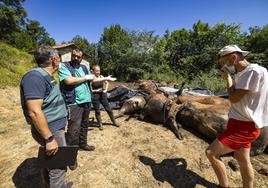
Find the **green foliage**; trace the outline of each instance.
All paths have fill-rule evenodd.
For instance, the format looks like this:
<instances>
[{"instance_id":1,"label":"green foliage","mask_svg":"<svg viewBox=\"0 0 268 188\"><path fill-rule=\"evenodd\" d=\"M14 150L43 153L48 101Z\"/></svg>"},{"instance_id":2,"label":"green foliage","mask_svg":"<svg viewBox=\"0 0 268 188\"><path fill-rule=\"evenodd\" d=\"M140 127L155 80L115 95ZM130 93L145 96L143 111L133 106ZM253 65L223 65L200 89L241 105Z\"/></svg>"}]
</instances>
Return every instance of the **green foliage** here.
<instances>
[{"instance_id":1,"label":"green foliage","mask_svg":"<svg viewBox=\"0 0 268 188\"><path fill-rule=\"evenodd\" d=\"M189 84L187 84L189 88L190 87L196 87L205 88L210 90L214 92L217 92L226 90L226 81L224 80L218 75L216 70L212 70L206 73L201 73L193 78Z\"/></svg>"},{"instance_id":2,"label":"green foliage","mask_svg":"<svg viewBox=\"0 0 268 188\"><path fill-rule=\"evenodd\" d=\"M25 23L24 22L27 14L25 9L22 6L22 2L23 4L24 0L0 0L0 40L2 40L6 38L7 36L13 32L17 32L20 30L20 26Z\"/></svg>"},{"instance_id":3,"label":"green foliage","mask_svg":"<svg viewBox=\"0 0 268 188\"><path fill-rule=\"evenodd\" d=\"M253 53L249 56L249 60L255 62L256 62L267 68L268 68L268 25L266 25L262 28L256 27L250 28L250 34L251 35L247 36L248 41L247 39L246 43L247 49L248 49Z\"/></svg>"},{"instance_id":4,"label":"green foliage","mask_svg":"<svg viewBox=\"0 0 268 188\"><path fill-rule=\"evenodd\" d=\"M29 20L26 25L26 30L27 32L34 42L35 47L42 45L51 45L51 46L56 44L54 39L52 39L46 31L44 27L42 27L38 21L33 20Z\"/></svg>"},{"instance_id":5,"label":"green foliage","mask_svg":"<svg viewBox=\"0 0 268 188\"><path fill-rule=\"evenodd\" d=\"M153 79L170 83L180 83L185 80L189 86L206 88L214 91L225 90L225 83L215 74L215 70L220 68L217 61L217 54L219 50L226 45L233 44L239 45L242 49L251 51L248 60L262 65L268 69L268 25L261 27L253 27L249 29L249 33L241 33L240 25L236 24L231 24L219 23L213 26L201 21L194 23L192 29L181 29L171 32L167 29L162 37L155 35L154 31L131 31L123 28L118 24L114 24L104 29L100 41L96 44L91 44L86 38L76 35L71 41L84 50L88 56L84 57L92 64L100 64L103 75L115 75L119 80L126 81L134 81L140 79ZM55 45L55 40L51 38L44 28L36 21L27 19L27 13L22 4L25 0L0 0L0 42L4 42L24 51L28 51L40 45ZM19 78L32 64L26 64L31 61L29 57L23 60L24 54L17 50L8 46L1 45L0 54L2 58L1 63L0 72L3 77L0 83L14 84L18 82Z\"/></svg>"},{"instance_id":6,"label":"green foliage","mask_svg":"<svg viewBox=\"0 0 268 188\"><path fill-rule=\"evenodd\" d=\"M215 75L215 70L220 68L218 64L217 55L218 51L224 46L231 44L237 44L243 49L254 52L248 57L251 62L256 62L266 67L268 63L267 31L268 25L261 28L251 28L249 33L241 33L239 25L235 24L228 25L224 23L220 23L210 27L207 23L199 21L194 24L192 29L188 30L184 29L176 30L171 33L167 30L163 37L156 36L153 31L128 31L124 29L119 25L113 25L105 29L101 39L97 46L98 50L97 60L101 66L104 73L108 74L112 74L122 80L133 81L139 79L153 79L161 81L180 83L185 80L190 85L194 87L202 87L207 88L213 91L225 90L225 84L222 79Z\"/></svg>"},{"instance_id":7,"label":"green foliage","mask_svg":"<svg viewBox=\"0 0 268 188\"><path fill-rule=\"evenodd\" d=\"M146 79L151 79L159 81L163 81L167 83L167 84L174 83L180 84L186 80L184 76L171 70L167 64L162 64L164 65L157 66L154 68L152 72L147 72L145 73L143 78Z\"/></svg>"},{"instance_id":8,"label":"green foliage","mask_svg":"<svg viewBox=\"0 0 268 188\"><path fill-rule=\"evenodd\" d=\"M38 21L32 20L27 19L27 11L23 8L22 4L25 0L0 0L0 41L11 45L15 47L24 51L29 51L38 46L43 45L55 45L55 40L49 36L44 27L42 27Z\"/></svg>"},{"instance_id":9,"label":"green foliage","mask_svg":"<svg viewBox=\"0 0 268 188\"><path fill-rule=\"evenodd\" d=\"M120 60L120 58L124 58L124 56L128 53L131 46L131 41L128 32L122 28L121 27L121 26L117 24L109 27L110 28L105 28L97 48L98 48L98 62L102 67L103 72L107 74L116 74L116 71L117 63L123 64L122 63L123 60Z\"/></svg>"},{"instance_id":10,"label":"green foliage","mask_svg":"<svg viewBox=\"0 0 268 188\"><path fill-rule=\"evenodd\" d=\"M21 79L24 73L28 71L31 68L35 66L32 56L24 52L19 51L15 48L3 43L0 43L0 58L1 56L0 63L0 73L1 77L0 82L0 87L4 87L8 85L11 85L18 86Z\"/></svg>"},{"instance_id":11,"label":"green foliage","mask_svg":"<svg viewBox=\"0 0 268 188\"><path fill-rule=\"evenodd\" d=\"M209 27L208 23L203 23L200 21L193 25L193 30L187 30L183 29L175 31L171 33L171 37L169 38L167 47L170 52L169 61L172 69L179 71L183 75L190 79L194 79L195 75L199 74L199 72L207 72L212 69L217 67L217 53L219 49L226 45L231 44L239 44L241 39L240 34L240 27L234 24L228 25L224 24L218 24L213 27Z\"/></svg>"},{"instance_id":12,"label":"green foliage","mask_svg":"<svg viewBox=\"0 0 268 188\"><path fill-rule=\"evenodd\" d=\"M27 32L28 31L23 30L19 32L14 32L7 36L7 38L5 40L7 43L13 46L14 46L19 49L25 51L29 51L29 49L34 49L36 47L36 43L34 42L32 38Z\"/></svg>"}]
</instances>

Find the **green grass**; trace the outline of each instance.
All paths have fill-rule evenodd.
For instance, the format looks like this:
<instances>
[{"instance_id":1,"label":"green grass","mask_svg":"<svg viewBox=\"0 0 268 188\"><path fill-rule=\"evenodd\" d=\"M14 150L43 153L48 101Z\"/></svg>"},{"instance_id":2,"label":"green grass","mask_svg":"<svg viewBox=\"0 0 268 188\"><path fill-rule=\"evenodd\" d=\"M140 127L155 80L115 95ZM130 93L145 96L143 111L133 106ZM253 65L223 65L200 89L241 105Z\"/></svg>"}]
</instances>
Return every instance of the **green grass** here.
<instances>
[{"instance_id":1,"label":"green grass","mask_svg":"<svg viewBox=\"0 0 268 188\"><path fill-rule=\"evenodd\" d=\"M213 92L225 91L226 89L226 81L222 79L218 74L217 76L216 70L211 70L210 72L206 73L202 73L198 75L195 76L192 80L188 80L186 76L181 75L170 70L169 68L165 67L161 67L157 68L157 66L153 72L154 73L150 73L144 74L143 80L144 79L151 79L165 82L168 84L172 85L177 84L180 86L181 83L184 82L186 83L185 88L189 87L196 88L198 87L201 88L207 89Z\"/></svg>"},{"instance_id":2,"label":"green grass","mask_svg":"<svg viewBox=\"0 0 268 188\"><path fill-rule=\"evenodd\" d=\"M182 75L176 73L171 70L170 69L167 64L165 65L155 66L153 72L151 73L145 73L143 77L143 79L150 79L159 81L163 81L167 83L168 84L179 84L186 80L185 79Z\"/></svg>"},{"instance_id":3,"label":"green grass","mask_svg":"<svg viewBox=\"0 0 268 188\"><path fill-rule=\"evenodd\" d=\"M189 87L198 87L202 88L207 89L214 92L225 91L226 89L226 82L225 80L220 77L222 76L217 75L215 70L213 70L208 73L203 73L199 75L198 75L191 81L186 85Z\"/></svg>"},{"instance_id":4,"label":"green grass","mask_svg":"<svg viewBox=\"0 0 268 188\"><path fill-rule=\"evenodd\" d=\"M15 48L3 43L0 43L0 73L1 77L0 82L0 87L2 88L8 86L18 86L23 75L29 70L36 65L33 61L33 56L25 52L23 52Z\"/></svg>"}]
</instances>

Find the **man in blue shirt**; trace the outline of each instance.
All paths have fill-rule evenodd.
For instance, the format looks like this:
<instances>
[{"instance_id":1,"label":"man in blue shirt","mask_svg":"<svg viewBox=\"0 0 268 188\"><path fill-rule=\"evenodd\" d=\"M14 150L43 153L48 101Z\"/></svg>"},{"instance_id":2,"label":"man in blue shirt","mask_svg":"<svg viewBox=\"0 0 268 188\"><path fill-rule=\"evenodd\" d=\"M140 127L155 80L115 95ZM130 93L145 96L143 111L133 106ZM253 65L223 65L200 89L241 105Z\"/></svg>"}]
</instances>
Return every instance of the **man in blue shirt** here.
<instances>
[{"instance_id":1,"label":"man in blue shirt","mask_svg":"<svg viewBox=\"0 0 268 188\"><path fill-rule=\"evenodd\" d=\"M31 125L31 130L33 138L40 144L45 146L46 155L54 155L57 151L59 146L66 146L64 129L67 122L67 113L64 101L59 89L59 87L52 75L58 68L60 63L58 52L50 46L40 46L36 51L34 55L38 67L31 70L24 75L21 81L20 87L21 93L21 102L23 110L27 123ZM44 180L45 187L58 188L58 187L67 188L72 187L72 182L66 183L65 178L67 169L66 166L58 169L43 169L42 173Z\"/></svg>"}]
</instances>

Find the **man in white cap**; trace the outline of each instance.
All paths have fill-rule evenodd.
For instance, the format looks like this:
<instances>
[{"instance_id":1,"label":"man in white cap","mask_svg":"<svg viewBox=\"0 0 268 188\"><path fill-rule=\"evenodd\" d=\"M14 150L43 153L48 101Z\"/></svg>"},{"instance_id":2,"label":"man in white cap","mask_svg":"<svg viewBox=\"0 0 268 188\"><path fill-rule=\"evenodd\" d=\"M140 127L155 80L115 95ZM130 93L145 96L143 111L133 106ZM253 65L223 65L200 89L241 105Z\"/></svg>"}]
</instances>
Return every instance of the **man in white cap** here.
<instances>
[{"instance_id":1,"label":"man in white cap","mask_svg":"<svg viewBox=\"0 0 268 188\"><path fill-rule=\"evenodd\" d=\"M268 74L266 69L256 64L250 64L245 58L249 53L248 51L244 51L235 45L228 45L221 49L218 54L219 56L219 62L222 67L221 74L226 79L229 98L231 105L228 116L229 118L227 125L227 129L206 149L206 154L216 174L219 181L219 187L229 187L225 164L220 160L220 156L234 151L234 156L237 160L239 164L244 188L247 187L253 188L254 174L253 168L250 159L250 150L251 144L260 134L260 128L268 125ZM235 72L234 78L229 74L232 68Z\"/></svg>"}]
</instances>

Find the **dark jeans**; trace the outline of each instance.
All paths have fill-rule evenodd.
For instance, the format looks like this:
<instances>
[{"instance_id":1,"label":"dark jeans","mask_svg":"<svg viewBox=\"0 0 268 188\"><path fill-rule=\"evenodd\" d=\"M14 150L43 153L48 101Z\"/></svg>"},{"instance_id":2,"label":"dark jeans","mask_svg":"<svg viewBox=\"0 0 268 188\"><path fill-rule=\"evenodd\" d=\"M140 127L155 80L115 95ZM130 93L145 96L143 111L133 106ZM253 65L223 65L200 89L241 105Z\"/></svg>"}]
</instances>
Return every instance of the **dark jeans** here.
<instances>
[{"instance_id":1,"label":"dark jeans","mask_svg":"<svg viewBox=\"0 0 268 188\"><path fill-rule=\"evenodd\" d=\"M47 169L41 169L42 180L44 181L45 187L56 188L67 188L67 183L65 180L66 173L67 169L66 167L63 167L59 169L51 169L45 168ZM58 146L66 146L65 133L64 129L60 129L62 130L58 130L52 133L54 136L58 144ZM32 127L31 132L32 132L32 136L39 144L44 146L45 144L44 140L34 127Z\"/></svg>"},{"instance_id":2,"label":"dark jeans","mask_svg":"<svg viewBox=\"0 0 268 188\"><path fill-rule=\"evenodd\" d=\"M68 107L69 116L68 121L67 137L66 137L68 146L69 145L78 145L81 147L87 145L87 135L89 123L89 115L91 108L91 103L84 103L82 104L76 105L72 105Z\"/></svg>"},{"instance_id":3,"label":"dark jeans","mask_svg":"<svg viewBox=\"0 0 268 188\"><path fill-rule=\"evenodd\" d=\"M107 97L107 93L101 92L99 93L95 93L93 94L93 98L92 103L95 111L95 115L100 115L100 104L102 104L102 105L107 112L108 112L112 111L109 105L109 103Z\"/></svg>"}]
</instances>

